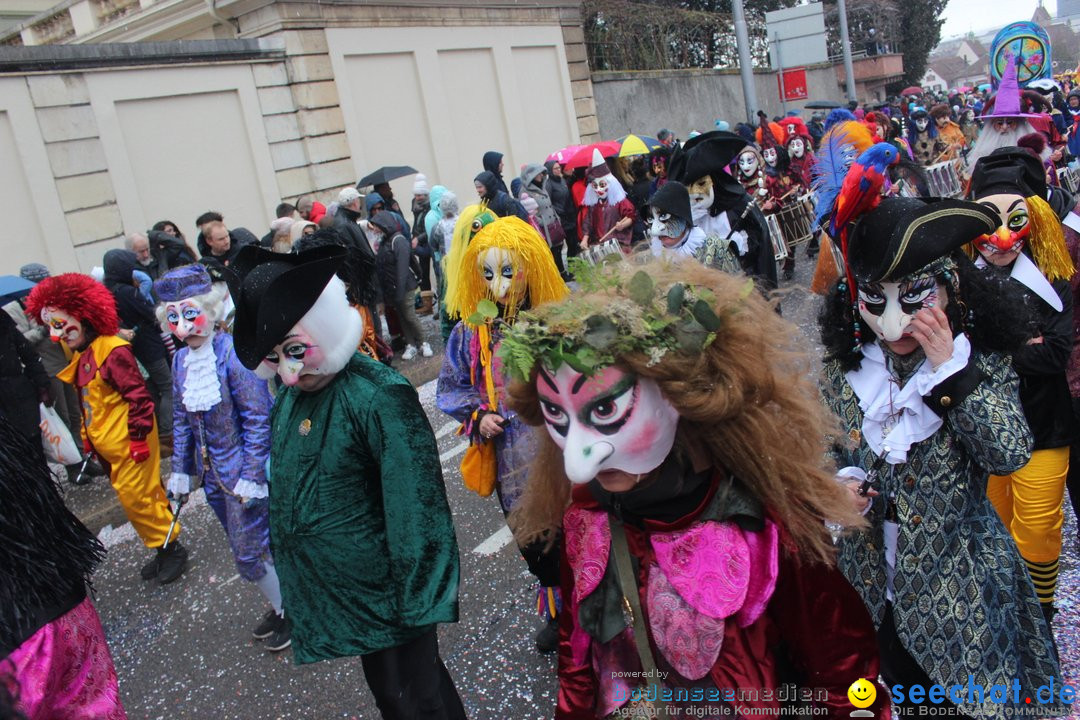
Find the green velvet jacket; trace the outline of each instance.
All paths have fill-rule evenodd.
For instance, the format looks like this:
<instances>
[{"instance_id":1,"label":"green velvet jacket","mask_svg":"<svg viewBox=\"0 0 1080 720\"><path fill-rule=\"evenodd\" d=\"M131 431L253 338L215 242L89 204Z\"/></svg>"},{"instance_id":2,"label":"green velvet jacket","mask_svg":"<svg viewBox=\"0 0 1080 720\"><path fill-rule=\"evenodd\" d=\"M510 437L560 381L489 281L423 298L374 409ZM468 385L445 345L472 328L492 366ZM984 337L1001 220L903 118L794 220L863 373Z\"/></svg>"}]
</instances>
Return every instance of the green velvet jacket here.
<instances>
[{"instance_id":1,"label":"green velvet jacket","mask_svg":"<svg viewBox=\"0 0 1080 720\"><path fill-rule=\"evenodd\" d=\"M413 387L399 373L358 353L324 389L310 393L287 387L280 393L272 413L272 443L269 481L271 545L280 581L286 615L292 619L294 659L298 663L374 652L408 642L436 623L458 620L459 557L453 524L444 486L436 440Z\"/></svg>"}]
</instances>

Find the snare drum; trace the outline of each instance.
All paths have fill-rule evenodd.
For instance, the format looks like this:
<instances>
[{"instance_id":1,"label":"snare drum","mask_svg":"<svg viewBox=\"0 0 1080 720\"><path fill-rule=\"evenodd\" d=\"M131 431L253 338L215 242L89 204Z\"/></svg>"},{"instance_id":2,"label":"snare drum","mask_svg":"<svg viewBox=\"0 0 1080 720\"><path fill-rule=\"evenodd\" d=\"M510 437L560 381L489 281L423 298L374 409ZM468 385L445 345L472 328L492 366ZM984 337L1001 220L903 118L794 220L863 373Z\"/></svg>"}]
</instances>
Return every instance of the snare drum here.
<instances>
[{"instance_id":1,"label":"snare drum","mask_svg":"<svg viewBox=\"0 0 1080 720\"><path fill-rule=\"evenodd\" d=\"M930 193L931 197L955 198L962 194L963 188L956 168L952 161L945 161L925 168L928 179Z\"/></svg>"},{"instance_id":2,"label":"snare drum","mask_svg":"<svg viewBox=\"0 0 1080 720\"><path fill-rule=\"evenodd\" d=\"M619 241L613 238L598 244L592 244L581 253L581 257L592 265L602 265L608 262L617 261L623 259L623 251Z\"/></svg>"},{"instance_id":3,"label":"snare drum","mask_svg":"<svg viewBox=\"0 0 1080 720\"><path fill-rule=\"evenodd\" d=\"M765 217L773 247L775 260L779 261L788 257L788 248L786 243L776 214L770 214Z\"/></svg>"},{"instance_id":4,"label":"snare drum","mask_svg":"<svg viewBox=\"0 0 1080 720\"><path fill-rule=\"evenodd\" d=\"M815 236L814 219L814 198L811 193L798 198L794 203L790 203L773 215L777 220L783 236L783 242L789 251L796 245L807 242Z\"/></svg>"},{"instance_id":5,"label":"snare drum","mask_svg":"<svg viewBox=\"0 0 1080 720\"><path fill-rule=\"evenodd\" d=\"M1075 194L1080 188L1080 172L1070 167L1064 167L1057 170L1059 180L1062 186L1068 191Z\"/></svg>"}]
</instances>

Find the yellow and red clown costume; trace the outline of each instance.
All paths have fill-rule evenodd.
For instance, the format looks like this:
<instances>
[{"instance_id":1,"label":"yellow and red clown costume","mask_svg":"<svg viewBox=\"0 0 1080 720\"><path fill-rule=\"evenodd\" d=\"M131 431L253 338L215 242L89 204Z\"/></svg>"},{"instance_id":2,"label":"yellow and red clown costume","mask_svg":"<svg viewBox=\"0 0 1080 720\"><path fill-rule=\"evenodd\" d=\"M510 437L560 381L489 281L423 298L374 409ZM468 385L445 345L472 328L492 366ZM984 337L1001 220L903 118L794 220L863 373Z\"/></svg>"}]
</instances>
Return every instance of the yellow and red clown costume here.
<instances>
[{"instance_id":1,"label":"yellow and red clown costume","mask_svg":"<svg viewBox=\"0 0 1080 720\"><path fill-rule=\"evenodd\" d=\"M119 322L114 299L105 286L84 274L68 273L44 279L34 288L27 300L27 314L40 319L49 330L52 341L65 343L74 353L70 364L58 374L59 379L75 386L80 398L81 432L85 449L94 452L108 469L111 483L132 526L148 548L162 548L173 516L160 479L160 457L153 401L146 387L129 343L118 336ZM178 523L173 532L173 539L180 531Z\"/></svg>"}]
</instances>

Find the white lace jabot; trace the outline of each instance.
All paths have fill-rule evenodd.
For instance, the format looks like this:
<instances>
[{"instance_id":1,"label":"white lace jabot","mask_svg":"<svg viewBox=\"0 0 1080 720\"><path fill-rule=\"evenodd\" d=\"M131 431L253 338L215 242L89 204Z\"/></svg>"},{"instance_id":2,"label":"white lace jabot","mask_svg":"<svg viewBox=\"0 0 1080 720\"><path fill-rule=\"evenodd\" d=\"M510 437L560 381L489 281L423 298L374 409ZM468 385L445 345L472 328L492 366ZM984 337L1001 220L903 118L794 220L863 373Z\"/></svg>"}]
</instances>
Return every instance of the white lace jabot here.
<instances>
[{"instance_id":1,"label":"white lace jabot","mask_svg":"<svg viewBox=\"0 0 1080 720\"><path fill-rule=\"evenodd\" d=\"M200 348L189 348L183 362L187 372L184 382L182 400L185 408L191 412L201 412L209 410L221 402L221 388L216 366L216 357L213 346L213 335Z\"/></svg>"}]
</instances>

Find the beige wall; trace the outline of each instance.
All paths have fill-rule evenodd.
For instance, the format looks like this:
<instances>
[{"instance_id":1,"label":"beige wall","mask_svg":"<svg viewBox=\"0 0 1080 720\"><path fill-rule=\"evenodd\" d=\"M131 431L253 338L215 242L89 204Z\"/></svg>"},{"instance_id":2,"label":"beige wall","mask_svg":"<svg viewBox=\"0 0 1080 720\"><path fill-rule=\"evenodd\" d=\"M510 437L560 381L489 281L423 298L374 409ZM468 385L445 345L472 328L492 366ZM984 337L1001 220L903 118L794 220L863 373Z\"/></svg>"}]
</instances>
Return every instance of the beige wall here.
<instances>
[{"instance_id":1,"label":"beige wall","mask_svg":"<svg viewBox=\"0 0 1080 720\"><path fill-rule=\"evenodd\" d=\"M578 134L562 32L559 26L491 28L453 28L435 27L327 29L328 56L335 76L356 178L382 165L411 165L426 175L430 185L445 184L467 202L476 198L472 180L481 169L481 157L488 149L504 152L507 184L523 163L542 162L550 152L578 141ZM412 178L393 183L395 194L404 208L412 190Z\"/></svg>"}]
</instances>

